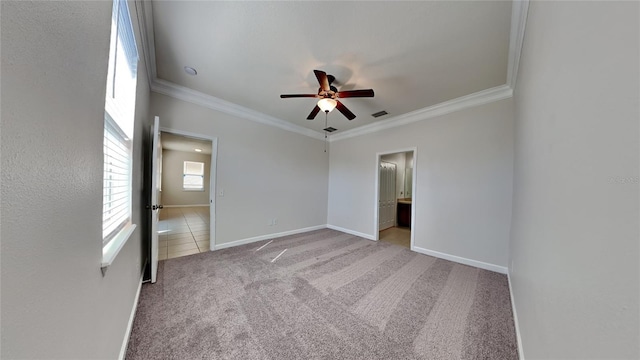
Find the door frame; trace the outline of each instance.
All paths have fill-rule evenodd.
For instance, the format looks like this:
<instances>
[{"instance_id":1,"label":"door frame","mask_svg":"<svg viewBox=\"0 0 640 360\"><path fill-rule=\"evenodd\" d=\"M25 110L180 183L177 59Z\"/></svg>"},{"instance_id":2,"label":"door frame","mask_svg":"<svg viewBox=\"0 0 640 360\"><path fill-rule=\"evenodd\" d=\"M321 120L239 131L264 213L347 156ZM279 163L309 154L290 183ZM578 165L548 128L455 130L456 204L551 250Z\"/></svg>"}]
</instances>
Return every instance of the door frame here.
<instances>
[{"instance_id":1,"label":"door frame","mask_svg":"<svg viewBox=\"0 0 640 360\"><path fill-rule=\"evenodd\" d=\"M212 150L210 164L209 204L210 216L210 251L215 250L216 228L216 203L215 199L217 195L216 188L217 161L218 145L218 138L213 136L190 132L161 126L159 131L179 135L180 135L202 140L207 140L212 142Z\"/></svg>"},{"instance_id":2,"label":"door frame","mask_svg":"<svg viewBox=\"0 0 640 360\"><path fill-rule=\"evenodd\" d=\"M380 179L379 168L382 161L381 156L399 153L413 152L412 186L411 225L411 230L410 249L414 252L415 242L415 226L416 216L415 216L417 192L416 180L417 178L417 147L411 147L407 148L404 148L376 153L375 164L375 182L374 191L375 195L374 208L374 240L379 242L379 195Z\"/></svg>"}]
</instances>

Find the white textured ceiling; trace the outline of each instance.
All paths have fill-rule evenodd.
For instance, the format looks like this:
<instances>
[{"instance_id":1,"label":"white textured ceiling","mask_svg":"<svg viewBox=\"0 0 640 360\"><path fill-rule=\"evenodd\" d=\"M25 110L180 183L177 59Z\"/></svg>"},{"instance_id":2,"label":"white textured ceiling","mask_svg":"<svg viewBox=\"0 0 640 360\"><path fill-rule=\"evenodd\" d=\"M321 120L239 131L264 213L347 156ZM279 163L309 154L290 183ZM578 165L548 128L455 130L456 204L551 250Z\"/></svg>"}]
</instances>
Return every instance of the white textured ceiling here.
<instances>
[{"instance_id":1,"label":"white textured ceiling","mask_svg":"<svg viewBox=\"0 0 640 360\"><path fill-rule=\"evenodd\" d=\"M197 139L189 137L174 134L170 133L162 132L161 136L161 140L162 148L166 150L170 150L194 153L196 148L202 149L201 154L212 154L212 145L211 141L207 140Z\"/></svg>"},{"instance_id":2,"label":"white textured ceiling","mask_svg":"<svg viewBox=\"0 0 640 360\"><path fill-rule=\"evenodd\" d=\"M351 98L341 100L358 117L350 122L336 110L329 114L329 125L343 131L423 108L506 83L512 1L430 1L338 2L322 1L278 2L152 1L157 77L301 126L320 131L324 128L324 115L320 114L312 121L304 120L315 105L316 99L280 99L278 95L288 93L317 93L318 85L312 70L319 69L335 76L338 90L373 88L375 92L375 98ZM186 75L183 66L192 66L199 72L197 76ZM371 114L384 109L390 114L376 119Z\"/></svg>"}]
</instances>

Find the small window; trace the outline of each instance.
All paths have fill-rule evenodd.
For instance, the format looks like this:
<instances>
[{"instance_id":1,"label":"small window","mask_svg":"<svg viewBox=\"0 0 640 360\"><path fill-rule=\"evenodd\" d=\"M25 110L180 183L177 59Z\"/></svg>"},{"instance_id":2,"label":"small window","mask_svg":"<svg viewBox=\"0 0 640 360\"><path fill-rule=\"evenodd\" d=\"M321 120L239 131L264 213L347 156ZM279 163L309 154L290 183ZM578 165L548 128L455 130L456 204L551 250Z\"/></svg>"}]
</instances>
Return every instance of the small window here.
<instances>
[{"instance_id":1,"label":"small window","mask_svg":"<svg viewBox=\"0 0 640 360\"><path fill-rule=\"evenodd\" d=\"M204 191L204 163L202 162L184 161L183 180L183 189L190 191Z\"/></svg>"}]
</instances>

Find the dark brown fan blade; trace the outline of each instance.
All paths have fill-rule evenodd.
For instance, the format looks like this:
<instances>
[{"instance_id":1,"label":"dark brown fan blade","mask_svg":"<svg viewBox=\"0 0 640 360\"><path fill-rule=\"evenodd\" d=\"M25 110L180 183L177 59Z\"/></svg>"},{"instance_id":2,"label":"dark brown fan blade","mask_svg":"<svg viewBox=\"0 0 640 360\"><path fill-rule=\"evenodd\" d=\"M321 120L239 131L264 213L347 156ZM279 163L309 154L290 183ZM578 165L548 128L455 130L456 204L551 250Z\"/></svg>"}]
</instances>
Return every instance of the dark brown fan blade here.
<instances>
[{"instance_id":1,"label":"dark brown fan blade","mask_svg":"<svg viewBox=\"0 0 640 360\"><path fill-rule=\"evenodd\" d=\"M279 96L282 98L315 98L319 96L316 94L283 94Z\"/></svg>"},{"instance_id":2,"label":"dark brown fan blade","mask_svg":"<svg viewBox=\"0 0 640 360\"><path fill-rule=\"evenodd\" d=\"M309 115L308 114L307 120L313 120L320 111L321 109L316 105Z\"/></svg>"},{"instance_id":3,"label":"dark brown fan blade","mask_svg":"<svg viewBox=\"0 0 640 360\"><path fill-rule=\"evenodd\" d=\"M314 70L315 75L318 80L319 83L322 90L328 91L331 89L330 88L326 73L323 71L318 70Z\"/></svg>"},{"instance_id":4,"label":"dark brown fan blade","mask_svg":"<svg viewBox=\"0 0 640 360\"><path fill-rule=\"evenodd\" d=\"M337 105L336 108L349 120L353 120L356 116L345 106L339 101L337 101Z\"/></svg>"},{"instance_id":5,"label":"dark brown fan blade","mask_svg":"<svg viewBox=\"0 0 640 360\"><path fill-rule=\"evenodd\" d=\"M338 98L343 98L364 97L374 97L374 93L373 89L367 89L363 90L359 90L341 91L337 94Z\"/></svg>"}]
</instances>

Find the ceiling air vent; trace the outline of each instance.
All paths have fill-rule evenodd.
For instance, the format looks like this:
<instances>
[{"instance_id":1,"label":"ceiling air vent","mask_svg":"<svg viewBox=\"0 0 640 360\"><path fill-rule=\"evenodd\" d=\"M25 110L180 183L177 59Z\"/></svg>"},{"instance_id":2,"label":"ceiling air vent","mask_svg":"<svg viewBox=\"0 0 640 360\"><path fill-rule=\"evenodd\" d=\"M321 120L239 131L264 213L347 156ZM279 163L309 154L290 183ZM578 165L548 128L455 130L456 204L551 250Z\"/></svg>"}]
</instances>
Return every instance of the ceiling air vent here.
<instances>
[{"instance_id":1,"label":"ceiling air vent","mask_svg":"<svg viewBox=\"0 0 640 360\"><path fill-rule=\"evenodd\" d=\"M330 133L336 131L337 129L333 127L328 127L324 129L323 130Z\"/></svg>"},{"instance_id":2,"label":"ceiling air vent","mask_svg":"<svg viewBox=\"0 0 640 360\"><path fill-rule=\"evenodd\" d=\"M388 114L387 112L383 110L384 111L380 111L373 114L371 115L375 118L377 118Z\"/></svg>"}]
</instances>

